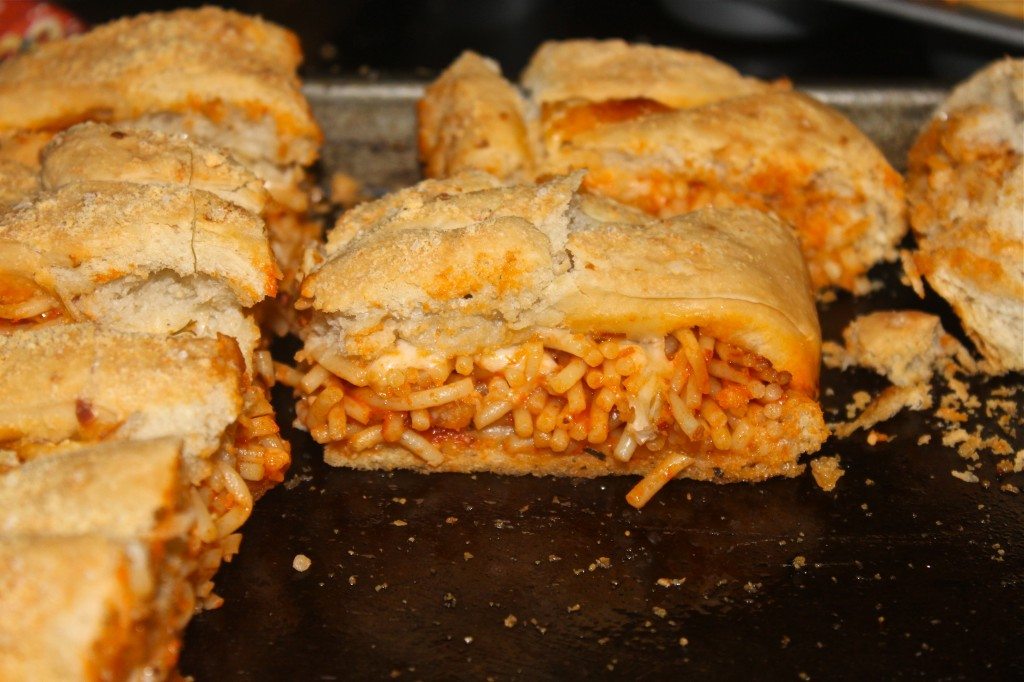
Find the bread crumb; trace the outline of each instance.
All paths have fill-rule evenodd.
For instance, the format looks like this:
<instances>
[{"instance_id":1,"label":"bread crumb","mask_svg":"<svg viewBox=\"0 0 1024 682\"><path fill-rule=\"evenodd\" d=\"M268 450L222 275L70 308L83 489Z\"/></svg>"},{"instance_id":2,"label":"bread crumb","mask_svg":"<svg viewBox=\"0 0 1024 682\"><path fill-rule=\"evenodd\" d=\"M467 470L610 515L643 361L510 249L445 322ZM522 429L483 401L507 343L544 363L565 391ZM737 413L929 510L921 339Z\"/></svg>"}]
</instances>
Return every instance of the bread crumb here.
<instances>
[{"instance_id":1,"label":"bread crumb","mask_svg":"<svg viewBox=\"0 0 1024 682\"><path fill-rule=\"evenodd\" d=\"M917 439L917 445L926 445L930 443L932 438L931 434L924 434Z\"/></svg>"},{"instance_id":2,"label":"bread crumb","mask_svg":"<svg viewBox=\"0 0 1024 682\"><path fill-rule=\"evenodd\" d=\"M979 482L979 478L972 472L968 471L962 471L952 470L951 475L956 478L965 482L971 483L975 483Z\"/></svg>"},{"instance_id":3,"label":"bread crumb","mask_svg":"<svg viewBox=\"0 0 1024 682\"><path fill-rule=\"evenodd\" d=\"M331 175L330 182L330 192L331 202L346 208L350 208L365 199L361 182L351 175L343 172L336 172Z\"/></svg>"},{"instance_id":4,"label":"bread crumb","mask_svg":"<svg viewBox=\"0 0 1024 682\"><path fill-rule=\"evenodd\" d=\"M853 365L866 367L884 376L897 386L909 386L930 381L935 371L945 365L951 357L963 358L967 362L973 364L968 353L956 339L945 332L938 317L917 310L875 312L857 317L843 331L845 347L840 347L836 344L822 344L827 366L846 368Z\"/></svg>"},{"instance_id":5,"label":"bread crumb","mask_svg":"<svg viewBox=\"0 0 1024 682\"><path fill-rule=\"evenodd\" d=\"M398 519L397 519L392 522L392 525L399 527L403 527L408 525L406 521Z\"/></svg>"},{"instance_id":6,"label":"bread crumb","mask_svg":"<svg viewBox=\"0 0 1024 682\"><path fill-rule=\"evenodd\" d=\"M301 572L307 571L311 566L311 559L307 556L303 554L297 554L293 559L292 565L294 570Z\"/></svg>"},{"instance_id":7,"label":"bread crumb","mask_svg":"<svg viewBox=\"0 0 1024 682\"><path fill-rule=\"evenodd\" d=\"M846 418L851 419L858 413L864 410L864 408L870 404L871 400L871 394L866 391L861 390L854 393L852 402L846 405Z\"/></svg>"},{"instance_id":8,"label":"bread crumb","mask_svg":"<svg viewBox=\"0 0 1024 682\"><path fill-rule=\"evenodd\" d=\"M683 585L686 581L686 577L678 578L666 578L662 577L664 578L659 578L656 582L657 585L663 587L675 587Z\"/></svg>"},{"instance_id":9,"label":"bread crumb","mask_svg":"<svg viewBox=\"0 0 1024 682\"><path fill-rule=\"evenodd\" d=\"M517 624L518 620L516 616L510 613L504 620L504 624L506 628L513 628Z\"/></svg>"},{"instance_id":10,"label":"bread crumb","mask_svg":"<svg viewBox=\"0 0 1024 682\"><path fill-rule=\"evenodd\" d=\"M925 292L921 275L916 263L910 251L902 248L899 252L900 260L909 285L918 297L923 299L925 296Z\"/></svg>"},{"instance_id":11,"label":"bread crumb","mask_svg":"<svg viewBox=\"0 0 1024 682\"><path fill-rule=\"evenodd\" d=\"M577 603L573 605L568 607L567 608L567 612L573 613L574 612L578 612L581 608L580 604L578 603Z\"/></svg>"},{"instance_id":12,"label":"bread crumb","mask_svg":"<svg viewBox=\"0 0 1024 682\"><path fill-rule=\"evenodd\" d=\"M680 637L678 641L680 646L684 647L688 646L689 642L689 640L685 637Z\"/></svg>"},{"instance_id":13,"label":"bread crumb","mask_svg":"<svg viewBox=\"0 0 1024 682\"><path fill-rule=\"evenodd\" d=\"M831 492L835 487L838 481L846 472L840 467L841 459L837 454L836 456L824 456L816 458L810 462L811 473L815 481L820 488L827 492Z\"/></svg>"},{"instance_id":14,"label":"bread crumb","mask_svg":"<svg viewBox=\"0 0 1024 682\"><path fill-rule=\"evenodd\" d=\"M894 437L884 433L873 430L870 430L867 436L866 441L869 445L873 446L881 442L888 442L894 439Z\"/></svg>"},{"instance_id":15,"label":"bread crumb","mask_svg":"<svg viewBox=\"0 0 1024 682\"><path fill-rule=\"evenodd\" d=\"M667 615L667 610L660 606L656 606L652 608L652 612L658 617L664 619Z\"/></svg>"},{"instance_id":16,"label":"bread crumb","mask_svg":"<svg viewBox=\"0 0 1024 682\"><path fill-rule=\"evenodd\" d=\"M806 559L803 555L798 555L793 559L792 564L793 567L798 570L802 569L806 564Z\"/></svg>"},{"instance_id":17,"label":"bread crumb","mask_svg":"<svg viewBox=\"0 0 1024 682\"><path fill-rule=\"evenodd\" d=\"M933 402L930 389L925 383L911 386L891 386L887 388L873 401L865 408L857 418L849 422L832 425L834 433L840 438L846 438L858 429L869 429L878 423L889 419L905 408L916 411L928 409L932 406ZM858 394L854 395L856 401Z\"/></svg>"}]
</instances>

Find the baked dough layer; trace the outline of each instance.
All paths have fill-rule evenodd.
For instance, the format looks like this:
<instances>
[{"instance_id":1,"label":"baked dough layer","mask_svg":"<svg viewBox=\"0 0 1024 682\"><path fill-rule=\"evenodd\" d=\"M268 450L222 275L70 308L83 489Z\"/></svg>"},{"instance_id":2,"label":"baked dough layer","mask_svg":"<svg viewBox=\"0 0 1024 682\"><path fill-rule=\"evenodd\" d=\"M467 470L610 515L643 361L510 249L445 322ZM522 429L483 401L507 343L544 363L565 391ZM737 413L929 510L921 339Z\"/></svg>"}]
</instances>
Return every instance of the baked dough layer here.
<instances>
[{"instance_id":1,"label":"baked dough layer","mask_svg":"<svg viewBox=\"0 0 1024 682\"><path fill-rule=\"evenodd\" d=\"M934 289L951 304L983 358L982 370L995 374L1024 370L1024 60L1005 59L990 65L959 85L933 115L910 152L908 176L910 219L920 246L913 256L917 269Z\"/></svg>"},{"instance_id":2,"label":"baked dough layer","mask_svg":"<svg viewBox=\"0 0 1024 682\"><path fill-rule=\"evenodd\" d=\"M525 98L503 78L495 64L473 53L464 53L427 90L420 104L419 147L427 176L442 177L474 168L511 180L533 180L587 168L584 187L665 218L708 206L746 206L773 212L796 228L815 288L833 285L857 291L866 287L866 270L878 261L895 259L895 247L905 232L903 181L869 139L838 112L790 89L787 82L768 83L741 76L731 68L704 55L679 50L611 41L579 40L543 44L522 76Z\"/></svg>"}]
</instances>

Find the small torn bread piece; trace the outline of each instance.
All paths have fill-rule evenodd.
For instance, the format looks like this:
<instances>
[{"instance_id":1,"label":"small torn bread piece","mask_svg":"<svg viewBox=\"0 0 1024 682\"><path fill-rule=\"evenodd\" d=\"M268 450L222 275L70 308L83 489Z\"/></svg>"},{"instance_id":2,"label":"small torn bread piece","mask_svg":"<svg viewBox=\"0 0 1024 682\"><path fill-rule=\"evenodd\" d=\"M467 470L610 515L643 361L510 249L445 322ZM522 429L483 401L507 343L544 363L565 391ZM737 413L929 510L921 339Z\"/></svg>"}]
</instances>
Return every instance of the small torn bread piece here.
<instances>
[{"instance_id":1,"label":"small torn bread piece","mask_svg":"<svg viewBox=\"0 0 1024 682\"><path fill-rule=\"evenodd\" d=\"M535 180L586 168L583 189L626 203L663 218L710 206L743 206L773 212L795 228L815 287L835 286L856 291L865 290L867 268L880 261L896 259L896 245L906 231L902 178L867 137L837 111L790 89L787 83L769 83L742 76L732 68L705 55L682 50L610 40L572 40L542 44L522 76L526 100L501 76L493 62L466 52L427 89L420 103L419 150L427 176L442 177L473 169L494 173L504 180Z\"/></svg>"},{"instance_id":2,"label":"small torn bread piece","mask_svg":"<svg viewBox=\"0 0 1024 682\"><path fill-rule=\"evenodd\" d=\"M1024 59L1004 59L988 66L954 89L924 128L910 152L908 162L908 198L910 218L920 247L913 255L914 264L935 291L949 302L984 360L980 369L991 374L1024 370Z\"/></svg>"},{"instance_id":3,"label":"small torn bread piece","mask_svg":"<svg viewBox=\"0 0 1024 682\"><path fill-rule=\"evenodd\" d=\"M91 181L68 184L0 215L0 321L15 326L50 320L92 320L119 329L167 334L188 330L202 336L228 335L237 340L249 364L259 341L259 332L249 308L275 292L279 273L267 242L265 225L259 217L208 192L172 186Z\"/></svg>"},{"instance_id":4,"label":"small torn bread piece","mask_svg":"<svg viewBox=\"0 0 1024 682\"><path fill-rule=\"evenodd\" d=\"M833 456L823 456L812 459L810 463L810 467L812 475L817 485L825 492L830 492L834 490L840 478L845 475L845 471L841 466L841 459L839 455Z\"/></svg>"},{"instance_id":5,"label":"small torn bread piece","mask_svg":"<svg viewBox=\"0 0 1024 682\"><path fill-rule=\"evenodd\" d=\"M930 382L935 371L954 358L964 367L973 368L973 363L968 353L956 339L945 332L938 316L916 311L881 311L856 317L842 332L846 347L838 352L838 357L832 364L845 368L855 364L869 368L889 379L895 386L907 386Z\"/></svg>"},{"instance_id":6,"label":"small torn bread piece","mask_svg":"<svg viewBox=\"0 0 1024 682\"><path fill-rule=\"evenodd\" d=\"M868 430L875 425L891 418L904 409L915 411L930 409L933 403L930 387L924 383L905 386L891 386L887 388L871 401L857 417L851 421L833 425L833 432L840 438L846 438L859 429Z\"/></svg>"},{"instance_id":7,"label":"small torn bread piece","mask_svg":"<svg viewBox=\"0 0 1024 682\"><path fill-rule=\"evenodd\" d=\"M535 185L498 186L481 176L426 183L363 206L313 258L299 304L309 321L303 328L302 375L296 378L299 420L324 447L327 463L358 468L585 476L628 474L647 476L627 499L638 507L674 476L726 482L797 475L801 453L817 450L827 434L816 399L820 337L806 269L793 236L783 224L766 214L744 209L706 210L664 222L602 198L580 195L578 174ZM461 183L467 192L439 191L447 183L448 190Z\"/></svg>"},{"instance_id":8,"label":"small torn bread piece","mask_svg":"<svg viewBox=\"0 0 1024 682\"><path fill-rule=\"evenodd\" d=\"M157 591L161 587L159 570L150 562L147 543L135 540L119 540L96 534L67 537L0 536L0 678L7 680L76 680L145 678L153 671L172 672L174 658L150 625L165 618Z\"/></svg>"}]
</instances>

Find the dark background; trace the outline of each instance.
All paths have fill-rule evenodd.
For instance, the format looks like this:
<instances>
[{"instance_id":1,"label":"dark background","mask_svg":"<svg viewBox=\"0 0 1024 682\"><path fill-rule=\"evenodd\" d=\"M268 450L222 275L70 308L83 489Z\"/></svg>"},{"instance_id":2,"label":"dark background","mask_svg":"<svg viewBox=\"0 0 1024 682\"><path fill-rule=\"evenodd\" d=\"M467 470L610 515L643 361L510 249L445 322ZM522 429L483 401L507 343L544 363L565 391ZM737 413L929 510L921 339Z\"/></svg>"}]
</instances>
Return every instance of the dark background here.
<instances>
[{"instance_id":1,"label":"dark background","mask_svg":"<svg viewBox=\"0 0 1024 682\"><path fill-rule=\"evenodd\" d=\"M771 78L786 75L800 82L928 83L949 86L988 62L1004 55L1024 55L1024 25L1017 23L1019 40L996 39L838 2L823 0L638 0L624 3L596 0L353 0L319 3L290 0L224 0L219 4L262 15L299 33L307 57L304 77L366 75L398 78L431 76L448 64L461 50L471 48L499 60L507 74L517 75L538 43L548 39L576 37L616 37L705 51L752 75ZM153 0L110 0L103 2L64 2L65 6L92 25L137 12L202 4ZM1005 31L1013 22L966 9L945 11L950 18L986 22ZM766 10L772 15L745 19L737 13ZM889 5L907 5L906 0L890 0ZM781 30L772 26L775 19L787 26ZM931 2L936 12L943 4Z\"/></svg>"}]
</instances>

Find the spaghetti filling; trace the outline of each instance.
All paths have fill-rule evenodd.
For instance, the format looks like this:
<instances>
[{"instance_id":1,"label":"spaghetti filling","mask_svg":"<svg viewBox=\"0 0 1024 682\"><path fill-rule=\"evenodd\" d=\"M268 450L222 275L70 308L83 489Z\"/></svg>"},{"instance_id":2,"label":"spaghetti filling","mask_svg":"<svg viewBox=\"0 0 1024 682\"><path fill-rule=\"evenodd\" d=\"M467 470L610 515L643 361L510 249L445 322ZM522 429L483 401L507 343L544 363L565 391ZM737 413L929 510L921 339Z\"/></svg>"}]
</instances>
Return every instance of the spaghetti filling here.
<instances>
[{"instance_id":1,"label":"spaghetti filling","mask_svg":"<svg viewBox=\"0 0 1024 682\"><path fill-rule=\"evenodd\" d=\"M716 339L697 328L683 328L667 336L635 341L616 335L588 336L555 330L541 331L529 342L473 355L440 358L399 346L395 354L364 365L342 356L307 357L302 371L277 365L277 378L301 393L297 416L319 444L339 444L356 453L383 444L401 446L433 468L444 463L444 442L470 432L483 445L503 447L507 453L589 454L622 465L636 458L654 458L655 464L635 468L650 472L628 498L640 507L666 483L701 457L749 450L753 433L782 418L786 402L800 395L789 389L791 374L775 370L768 359ZM782 439L782 428L766 429L771 437Z\"/></svg>"}]
</instances>

